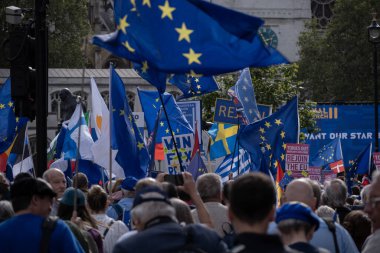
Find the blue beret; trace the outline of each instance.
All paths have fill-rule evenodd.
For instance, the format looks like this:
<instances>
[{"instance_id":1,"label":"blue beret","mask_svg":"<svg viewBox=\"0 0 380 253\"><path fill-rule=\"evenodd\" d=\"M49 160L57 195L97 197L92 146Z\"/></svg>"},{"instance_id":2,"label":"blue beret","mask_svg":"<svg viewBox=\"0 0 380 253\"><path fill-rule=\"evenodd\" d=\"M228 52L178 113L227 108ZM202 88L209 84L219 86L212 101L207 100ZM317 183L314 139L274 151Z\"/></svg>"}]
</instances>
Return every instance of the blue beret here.
<instances>
[{"instance_id":1,"label":"blue beret","mask_svg":"<svg viewBox=\"0 0 380 253\"><path fill-rule=\"evenodd\" d=\"M129 176L127 177L123 180L121 184L121 188L129 191L133 191L135 190L135 186L138 181L135 177Z\"/></svg>"},{"instance_id":2,"label":"blue beret","mask_svg":"<svg viewBox=\"0 0 380 253\"><path fill-rule=\"evenodd\" d=\"M300 220L310 224L316 226L315 230L319 229L319 219L317 215L307 206L304 204L300 202L290 202L285 204L281 207L277 209L275 222L278 223L285 220L290 219Z\"/></svg>"}]
</instances>

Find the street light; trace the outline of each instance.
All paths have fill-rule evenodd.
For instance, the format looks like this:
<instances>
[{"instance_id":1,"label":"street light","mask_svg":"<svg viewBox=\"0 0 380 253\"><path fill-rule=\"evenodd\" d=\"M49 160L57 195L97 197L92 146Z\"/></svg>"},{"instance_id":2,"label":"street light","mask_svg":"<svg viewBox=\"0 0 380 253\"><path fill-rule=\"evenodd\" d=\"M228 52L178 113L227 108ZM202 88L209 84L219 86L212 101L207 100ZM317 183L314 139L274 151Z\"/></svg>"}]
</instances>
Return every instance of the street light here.
<instances>
[{"instance_id":1,"label":"street light","mask_svg":"<svg viewBox=\"0 0 380 253\"><path fill-rule=\"evenodd\" d=\"M379 130L378 119L378 81L377 60L377 47L380 42L380 26L377 22L376 18L376 14L374 12L373 17L373 19L371 23L367 28L368 34L368 41L374 45L373 56L373 64L374 86L374 103L375 123L375 152L379 152L379 143L378 134Z\"/></svg>"}]
</instances>

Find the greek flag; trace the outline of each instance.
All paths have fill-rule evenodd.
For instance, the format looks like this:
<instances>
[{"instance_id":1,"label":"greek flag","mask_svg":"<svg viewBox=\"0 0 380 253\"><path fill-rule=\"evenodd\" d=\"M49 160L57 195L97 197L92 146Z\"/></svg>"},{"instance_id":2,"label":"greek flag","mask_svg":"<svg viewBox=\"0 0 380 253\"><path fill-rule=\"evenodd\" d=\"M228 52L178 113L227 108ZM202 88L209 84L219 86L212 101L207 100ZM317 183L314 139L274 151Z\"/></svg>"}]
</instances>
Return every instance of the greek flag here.
<instances>
[{"instance_id":1,"label":"greek flag","mask_svg":"<svg viewBox=\"0 0 380 253\"><path fill-rule=\"evenodd\" d=\"M247 173L252 170L251 169L251 160L250 156L248 152L241 148L239 150L239 154L237 155L232 159L233 155L227 155L223 161L215 171L215 173L221 176L222 180L223 184L224 183L231 179L234 179L243 174ZM232 166L231 167L231 162L233 162Z\"/></svg>"}]
</instances>

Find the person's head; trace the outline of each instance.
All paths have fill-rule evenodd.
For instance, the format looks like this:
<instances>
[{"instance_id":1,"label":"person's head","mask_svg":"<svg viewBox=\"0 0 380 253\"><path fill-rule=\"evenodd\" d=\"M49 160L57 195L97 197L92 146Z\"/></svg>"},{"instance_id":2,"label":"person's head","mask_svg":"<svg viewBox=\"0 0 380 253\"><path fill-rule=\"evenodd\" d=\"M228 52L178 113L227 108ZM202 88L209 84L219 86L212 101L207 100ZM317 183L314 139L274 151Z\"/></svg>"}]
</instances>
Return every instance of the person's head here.
<instances>
[{"instance_id":1,"label":"person's head","mask_svg":"<svg viewBox=\"0 0 380 253\"><path fill-rule=\"evenodd\" d=\"M359 210L355 210L353 211L352 211L346 215L342 224L350 234L359 250L360 249L361 249L363 244L366 239L371 233L371 222L369 218L363 211Z\"/></svg>"},{"instance_id":2,"label":"person's head","mask_svg":"<svg viewBox=\"0 0 380 253\"><path fill-rule=\"evenodd\" d=\"M368 215L372 222L374 231L378 229L380 229L380 174L376 171L373 175L373 179L369 192L368 198L365 204L364 210Z\"/></svg>"},{"instance_id":3,"label":"person's head","mask_svg":"<svg viewBox=\"0 0 380 253\"><path fill-rule=\"evenodd\" d=\"M245 229L256 229L261 230L259 232L265 233L268 225L274 218L276 195L273 183L269 177L262 173L249 173L240 177L232 183L230 194L230 202L228 214L232 224L234 226L237 233L244 232Z\"/></svg>"},{"instance_id":4,"label":"person's head","mask_svg":"<svg viewBox=\"0 0 380 253\"><path fill-rule=\"evenodd\" d=\"M360 193L360 197L363 204L364 206L368 201L370 188L371 184L364 186L361 191Z\"/></svg>"},{"instance_id":5,"label":"person's head","mask_svg":"<svg viewBox=\"0 0 380 253\"><path fill-rule=\"evenodd\" d=\"M70 220L72 216L74 209L74 202L76 197L77 216L81 218L82 220L83 221L89 223L92 227L97 228L96 222L92 217L89 212L86 206L86 199L85 195L80 189L76 189L72 187L69 187L64 193L61 199L60 198L60 203L58 208L57 215L60 218L64 220Z\"/></svg>"},{"instance_id":6,"label":"person's head","mask_svg":"<svg viewBox=\"0 0 380 253\"><path fill-rule=\"evenodd\" d=\"M285 192L284 203L296 201L301 202L309 206L312 210L316 210L316 204L317 200L314 196L313 188L310 183L306 180L302 179L296 179L289 183L287 187Z\"/></svg>"},{"instance_id":7,"label":"person's head","mask_svg":"<svg viewBox=\"0 0 380 253\"><path fill-rule=\"evenodd\" d=\"M86 193L87 191L88 193L88 180L87 176L83 173L79 172L79 173L73 176L73 186L81 190Z\"/></svg>"},{"instance_id":8,"label":"person's head","mask_svg":"<svg viewBox=\"0 0 380 253\"><path fill-rule=\"evenodd\" d=\"M148 186L158 186L159 184L154 178L150 177L145 177L147 178L143 178L137 181L134 188L136 192L139 191L144 188Z\"/></svg>"},{"instance_id":9,"label":"person's head","mask_svg":"<svg viewBox=\"0 0 380 253\"><path fill-rule=\"evenodd\" d=\"M339 221L339 217L336 213L335 210L330 207L326 205L322 205L315 211L318 216L324 219L333 220L335 219L338 223Z\"/></svg>"},{"instance_id":10,"label":"person's head","mask_svg":"<svg viewBox=\"0 0 380 253\"><path fill-rule=\"evenodd\" d=\"M317 181L309 179L310 178L304 178L302 179L306 181L311 185L313 192L313 194L316 200L316 207L314 208L318 208L320 206L321 202L321 194L322 194L321 190L321 186Z\"/></svg>"},{"instance_id":11,"label":"person's head","mask_svg":"<svg viewBox=\"0 0 380 253\"><path fill-rule=\"evenodd\" d=\"M175 198L170 198L170 201L172 205L175 209L176 215L176 217L179 223L192 224L194 223L193 217L192 217L190 208L187 203L179 199L174 197Z\"/></svg>"},{"instance_id":12,"label":"person's head","mask_svg":"<svg viewBox=\"0 0 380 253\"><path fill-rule=\"evenodd\" d=\"M215 173L205 173L197 178L196 183L196 187L204 203L205 202L221 202L222 192L222 183L221 179L219 175Z\"/></svg>"},{"instance_id":13,"label":"person's head","mask_svg":"<svg viewBox=\"0 0 380 253\"><path fill-rule=\"evenodd\" d=\"M48 183L41 179L29 178L23 178L15 181L11 187L11 200L13 208L15 213L30 213L42 216L46 216L50 215L53 198L56 197L56 194Z\"/></svg>"},{"instance_id":14,"label":"person's head","mask_svg":"<svg viewBox=\"0 0 380 253\"><path fill-rule=\"evenodd\" d=\"M47 181L52 187L54 191L57 195L57 198L61 198L63 194L66 189L66 183L67 185L66 179L64 173L60 170L56 168L50 168L43 173L43 179Z\"/></svg>"},{"instance_id":15,"label":"person's head","mask_svg":"<svg viewBox=\"0 0 380 253\"><path fill-rule=\"evenodd\" d=\"M5 200L1 200L3 201L0 201L0 223L14 216L14 213L12 205L9 201Z\"/></svg>"},{"instance_id":16,"label":"person's head","mask_svg":"<svg viewBox=\"0 0 380 253\"><path fill-rule=\"evenodd\" d=\"M222 193L222 202L224 205L228 205L229 203L229 197L231 186L233 182L233 180L231 180L227 181L223 186Z\"/></svg>"},{"instance_id":17,"label":"person's head","mask_svg":"<svg viewBox=\"0 0 380 253\"><path fill-rule=\"evenodd\" d=\"M351 188L352 194L352 195L356 195L356 196L360 195L360 187L357 185L356 185Z\"/></svg>"},{"instance_id":18,"label":"person's head","mask_svg":"<svg viewBox=\"0 0 380 253\"><path fill-rule=\"evenodd\" d=\"M137 193L133 203L133 207L130 212L131 216L132 223L137 230L141 231L149 227L149 222L158 217L167 217L177 222L175 210L167 197L166 193L159 188L154 186L146 187Z\"/></svg>"},{"instance_id":19,"label":"person's head","mask_svg":"<svg viewBox=\"0 0 380 253\"><path fill-rule=\"evenodd\" d=\"M317 216L313 213L312 209L305 204L300 202L288 202L278 209L276 213L276 222L280 231L285 244L289 244L289 242L294 242L307 240L307 241L311 240L312 236L314 232L319 226L319 220Z\"/></svg>"},{"instance_id":20,"label":"person's head","mask_svg":"<svg viewBox=\"0 0 380 253\"><path fill-rule=\"evenodd\" d=\"M325 185L325 194L327 203L326 204L331 207L335 209L335 208L342 207L345 205L347 196L347 187L344 181L343 181L339 179L334 179L330 181L328 181Z\"/></svg>"},{"instance_id":21,"label":"person's head","mask_svg":"<svg viewBox=\"0 0 380 253\"><path fill-rule=\"evenodd\" d=\"M93 213L105 213L105 211L107 207L108 202L108 198L106 193L104 189L98 185L93 185L88 192L87 197L87 202L89 207Z\"/></svg>"}]
</instances>

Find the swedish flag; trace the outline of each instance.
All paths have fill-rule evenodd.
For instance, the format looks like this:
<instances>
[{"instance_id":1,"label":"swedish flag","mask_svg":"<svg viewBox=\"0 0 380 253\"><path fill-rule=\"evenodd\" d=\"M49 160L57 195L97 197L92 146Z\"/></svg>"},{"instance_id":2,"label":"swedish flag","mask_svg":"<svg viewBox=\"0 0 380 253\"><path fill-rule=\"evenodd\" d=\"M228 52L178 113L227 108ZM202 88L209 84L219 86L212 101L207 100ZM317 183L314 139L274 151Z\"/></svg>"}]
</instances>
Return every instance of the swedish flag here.
<instances>
[{"instance_id":1,"label":"swedish flag","mask_svg":"<svg viewBox=\"0 0 380 253\"><path fill-rule=\"evenodd\" d=\"M227 124L221 123L214 123L210 130L208 132L211 137L210 155L210 159L213 160L220 157L228 155L233 153L237 135L238 129L238 125Z\"/></svg>"}]
</instances>

